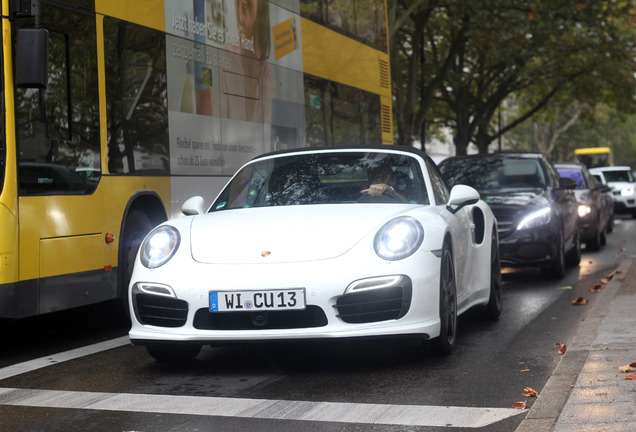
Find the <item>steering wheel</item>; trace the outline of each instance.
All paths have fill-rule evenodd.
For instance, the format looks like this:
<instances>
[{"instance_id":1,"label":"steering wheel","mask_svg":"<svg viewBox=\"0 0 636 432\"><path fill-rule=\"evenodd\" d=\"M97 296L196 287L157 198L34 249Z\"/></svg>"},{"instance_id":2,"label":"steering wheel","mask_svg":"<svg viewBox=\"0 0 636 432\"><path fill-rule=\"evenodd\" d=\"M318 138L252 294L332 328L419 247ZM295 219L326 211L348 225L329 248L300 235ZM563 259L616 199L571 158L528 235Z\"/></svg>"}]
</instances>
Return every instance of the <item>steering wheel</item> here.
<instances>
[{"instance_id":1,"label":"steering wheel","mask_svg":"<svg viewBox=\"0 0 636 432\"><path fill-rule=\"evenodd\" d=\"M361 203L396 203L394 202L403 203L402 199L391 189L386 189L381 196L375 196L371 195L367 192L362 193L360 197L355 201Z\"/></svg>"}]
</instances>

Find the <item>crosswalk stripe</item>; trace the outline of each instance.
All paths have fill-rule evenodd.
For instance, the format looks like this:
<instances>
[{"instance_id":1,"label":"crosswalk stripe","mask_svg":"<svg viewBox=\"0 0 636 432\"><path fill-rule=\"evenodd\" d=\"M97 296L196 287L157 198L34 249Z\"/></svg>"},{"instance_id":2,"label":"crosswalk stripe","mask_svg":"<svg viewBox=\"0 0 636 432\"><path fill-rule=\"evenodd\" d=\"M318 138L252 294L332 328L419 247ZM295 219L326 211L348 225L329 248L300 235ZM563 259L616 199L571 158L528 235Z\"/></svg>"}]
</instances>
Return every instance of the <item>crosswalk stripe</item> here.
<instances>
[{"instance_id":1,"label":"crosswalk stripe","mask_svg":"<svg viewBox=\"0 0 636 432\"><path fill-rule=\"evenodd\" d=\"M0 369L0 380L36 370L42 368L60 363L66 361L75 359L125 345L130 344L129 336L122 337L91 345L44 357L5 367Z\"/></svg>"},{"instance_id":2,"label":"crosswalk stripe","mask_svg":"<svg viewBox=\"0 0 636 432\"><path fill-rule=\"evenodd\" d=\"M0 405L74 409L209 416L262 419L291 420L347 423L413 426L481 428L526 411L509 408L455 407L323 402L190 396L139 394L126 394L7 388L0 388Z\"/></svg>"},{"instance_id":3,"label":"crosswalk stripe","mask_svg":"<svg viewBox=\"0 0 636 432\"><path fill-rule=\"evenodd\" d=\"M269 419L388 425L444 427L464 427L477 428L486 426L527 411L509 408L497 408L372 404L235 398L117 393L87 392L10 388L0 388L0 405L148 413L178 414L261 419ZM130 339L126 336L9 366L0 370L0 380L26 373L42 368L129 344Z\"/></svg>"}]
</instances>

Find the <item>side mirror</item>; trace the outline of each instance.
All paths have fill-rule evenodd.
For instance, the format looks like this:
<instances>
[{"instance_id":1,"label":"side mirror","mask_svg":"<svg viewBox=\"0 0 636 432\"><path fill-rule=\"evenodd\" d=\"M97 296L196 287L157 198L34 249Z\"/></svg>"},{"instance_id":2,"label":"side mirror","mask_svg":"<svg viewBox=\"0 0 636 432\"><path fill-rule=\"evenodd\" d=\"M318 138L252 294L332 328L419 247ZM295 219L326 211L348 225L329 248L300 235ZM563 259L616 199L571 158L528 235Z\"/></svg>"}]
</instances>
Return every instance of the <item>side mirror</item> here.
<instances>
[{"instance_id":1,"label":"side mirror","mask_svg":"<svg viewBox=\"0 0 636 432\"><path fill-rule=\"evenodd\" d=\"M574 179L566 177L560 177L559 182L559 187L565 189L573 190L577 188L577 183Z\"/></svg>"},{"instance_id":2,"label":"side mirror","mask_svg":"<svg viewBox=\"0 0 636 432\"><path fill-rule=\"evenodd\" d=\"M603 193L611 191L611 188L606 185L601 183L597 183L594 188L594 190L597 190Z\"/></svg>"},{"instance_id":3,"label":"side mirror","mask_svg":"<svg viewBox=\"0 0 636 432\"><path fill-rule=\"evenodd\" d=\"M26 28L17 30L16 54L15 58L16 66L16 73L15 82L17 87L22 88L46 88L48 81L48 30L39 28Z\"/></svg>"},{"instance_id":4,"label":"side mirror","mask_svg":"<svg viewBox=\"0 0 636 432\"><path fill-rule=\"evenodd\" d=\"M451 190L449 198L447 204L447 208L451 213L455 213L463 207L467 205L475 204L480 200L480 195L478 191L471 187L466 185L455 185Z\"/></svg>"},{"instance_id":5,"label":"side mirror","mask_svg":"<svg viewBox=\"0 0 636 432\"><path fill-rule=\"evenodd\" d=\"M184 202L181 208L182 214L183 212L186 216L195 215L200 215L205 213L204 203L204 199L200 196L195 196L190 198Z\"/></svg>"}]
</instances>

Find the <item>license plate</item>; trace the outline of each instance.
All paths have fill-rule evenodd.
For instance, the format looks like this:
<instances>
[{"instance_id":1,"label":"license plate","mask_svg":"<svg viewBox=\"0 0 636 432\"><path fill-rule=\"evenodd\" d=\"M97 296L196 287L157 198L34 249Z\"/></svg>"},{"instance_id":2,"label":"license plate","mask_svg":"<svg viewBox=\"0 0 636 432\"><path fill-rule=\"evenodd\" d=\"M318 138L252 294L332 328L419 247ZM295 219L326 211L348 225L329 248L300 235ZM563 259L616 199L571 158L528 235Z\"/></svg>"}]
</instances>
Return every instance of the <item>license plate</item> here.
<instances>
[{"instance_id":1,"label":"license plate","mask_svg":"<svg viewBox=\"0 0 636 432\"><path fill-rule=\"evenodd\" d=\"M242 311L246 312L264 310L300 310L305 309L305 288L294 288L296 289L252 291L217 291L209 293L210 312Z\"/></svg>"}]
</instances>

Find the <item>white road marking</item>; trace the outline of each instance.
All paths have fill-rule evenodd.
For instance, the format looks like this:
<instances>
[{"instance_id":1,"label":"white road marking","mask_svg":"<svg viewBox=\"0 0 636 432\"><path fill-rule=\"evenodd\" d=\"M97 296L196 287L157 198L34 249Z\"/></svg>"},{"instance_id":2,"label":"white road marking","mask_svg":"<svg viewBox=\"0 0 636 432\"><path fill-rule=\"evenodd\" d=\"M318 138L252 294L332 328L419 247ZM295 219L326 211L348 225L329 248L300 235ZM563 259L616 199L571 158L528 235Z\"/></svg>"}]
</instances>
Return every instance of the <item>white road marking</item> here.
<instances>
[{"instance_id":1,"label":"white road marking","mask_svg":"<svg viewBox=\"0 0 636 432\"><path fill-rule=\"evenodd\" d=\"M521 413L526 410L501 408L453 407L402 405L296 401L213 397L107 393L5 388L0 388L0 405L74 409L209 416L263 419L290 420L412 426L481 428Z\"/></svg>"},{"instance_id":2,"label":"white road marking","mask_svg":"<svg viewBox=\"0 0 636 432\"><path fill-rule=\"evenodd\" d=\"M111 411L154 413L268 419L411 426L480 428L528 411L510 408L494 408L404 405L322 402L234 398L116 393L66 391L33 389L0 388L0 405ZM0 369L0 380L26 373L45 367L129 344L130 339L127 336L10 366Z\"/></svg>"},{"instance_id":3,"label":"white road marking","mask_svg":"<svg viewBox=\"0 0 636 432\"><path fill-rule=\"evenodd\" d=\"M0 380L29 372L66 361L75 359L107 350L130 344L130 340L128 336L122 337L91 345L48 356L17 364L0 369Z\"/></svg>"}]
</instances>

